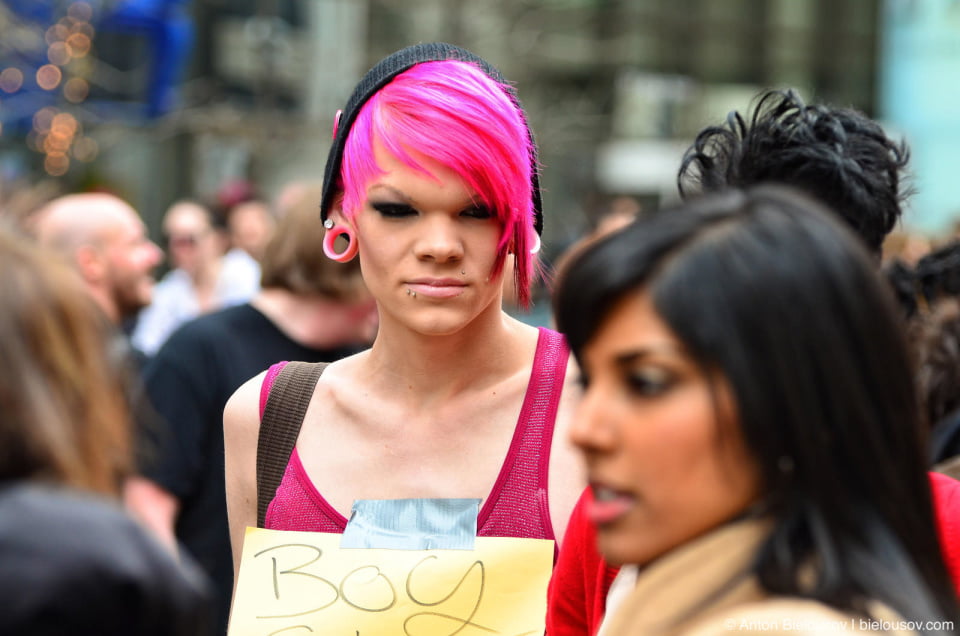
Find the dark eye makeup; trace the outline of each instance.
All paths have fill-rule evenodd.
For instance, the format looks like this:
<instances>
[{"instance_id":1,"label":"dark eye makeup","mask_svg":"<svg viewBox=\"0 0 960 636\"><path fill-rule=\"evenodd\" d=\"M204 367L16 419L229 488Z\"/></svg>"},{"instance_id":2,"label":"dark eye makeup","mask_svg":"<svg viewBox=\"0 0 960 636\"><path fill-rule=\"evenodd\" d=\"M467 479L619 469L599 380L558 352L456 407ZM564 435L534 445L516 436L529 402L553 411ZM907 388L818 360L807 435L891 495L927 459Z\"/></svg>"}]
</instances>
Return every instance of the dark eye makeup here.
<instances>
[{"instance_id":1,"label":"dark eye makeup","mask_svg":"<svg viewBox=\"0 0 960 636\"><path fill-rule=\"evenodd\" d=\"M397 218L413 215L417 213L413 207L404 203L380 202L371 202L370 206L384 217Z\"/></svg>"},{"instance_id":2,"label":"dark eye makeup","mask_svg":"<svg viewBox=\"0 0 960 636\"><path fill-rule=\"evenodd\" d=\"M370 201L369 206L383 216L389 218L399 218L416 215L418 212L414 207L406 203L394 202L384 202ZM492 212L488 207L481 205L476 206L470 206L462 210L459 214L464 217L484 220L494 217Z\"/></svg>"},{"instance_id":3,"label":"dark eye makeup","mask_svg":"<svg viewBox=\"0 0 960 636\"><path fill-rule=\"evenodd\" d=\"M469 207L462 211L460 215L478 219L490 219L493 215L492 211L487 206L479 205Z\"/></svg>"},{"instance_id":4,"label":"dark eye makeup","mask_svg":"<svg viewBox=\"0 0 960 636\"><path fill-rule=\"evenodd\" d=\"M646 369L628 370L624 371L626 383L632 392L638 395L646 397L652 397L661 395L667 392L672 386L675 380L671 373L661 369L647 368Z\"/></svg>"}]
</instances>

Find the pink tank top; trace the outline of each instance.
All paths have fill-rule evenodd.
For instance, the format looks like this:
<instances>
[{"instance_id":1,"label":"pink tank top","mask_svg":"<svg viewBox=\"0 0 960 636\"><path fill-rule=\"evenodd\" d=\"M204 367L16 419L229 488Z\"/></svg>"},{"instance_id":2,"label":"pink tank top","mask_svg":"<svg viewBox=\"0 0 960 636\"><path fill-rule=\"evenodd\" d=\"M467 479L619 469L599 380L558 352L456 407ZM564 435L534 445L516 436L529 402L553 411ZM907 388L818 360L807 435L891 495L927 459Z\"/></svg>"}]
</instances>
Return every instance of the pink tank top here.
<instances>
[{"instance_id":1,"label":"pink tank top","mask_svg":"<svg viewBox=\"0 0 960 636\"><path fill-rule=\"evenodd\" d=\"M541 327L528 386L510 447L492 490L482 504L478 518L478 536L555 539L549 512L547 485L550 451L558 405L563 386L568 357L568 348L562 336L557 332ZM310 481L295 447L280 484L266 514L265 527L270 529L343 533L348 520L330 505ZM265 378L261 391L260 409L261 415L274 378L285 363L280 363L271 367Z\"/></svg>"}]
</instances>

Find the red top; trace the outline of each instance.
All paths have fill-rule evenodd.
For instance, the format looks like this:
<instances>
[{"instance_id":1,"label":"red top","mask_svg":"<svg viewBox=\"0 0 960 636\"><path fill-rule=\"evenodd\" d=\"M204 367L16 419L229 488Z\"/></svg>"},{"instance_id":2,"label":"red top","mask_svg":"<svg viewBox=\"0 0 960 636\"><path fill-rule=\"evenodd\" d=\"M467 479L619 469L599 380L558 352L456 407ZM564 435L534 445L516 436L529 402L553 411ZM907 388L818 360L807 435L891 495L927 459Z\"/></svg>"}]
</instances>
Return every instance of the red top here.
<instances>
[{"instance_id":1,"label":"red top","mask_svg":"<svg viewBox=\"0 0 960 636\"><path fill-rule=\"evenodd\" d=\"M593 499L592 490L588 487L581 496L572 513L548 592L547 635L552 636L591 636L597 633L604 617L607 594L619 569L605 563L597 548L596 539L596 528L587 518L584 509ZM960 482L942 474L929 472L939 536L947 568L956 589L960 595Z\"/></svg>"},{"instance_id":2,"label":"red top","mask_svg":"<svg viewBox=\"0 0 960 636\"><path fill-rule=\"evenodd\" d=\"M546 633L550 636L582 636L593 635L598 630L604 616L607 593L619 569L604 562L596 543L596 528L589 520L583 509L593 501L592 488L586 488L571 513L557 562L549 585Z\"/></svg>"},{"instance_id":3,"label":"red top","mask_svg":"<svg viewBox=\"0 0 960 636\"><path fill-rule=\"evenodd\" d=\"M551 330L541 327L529 382L511 444L497 479L488 497L484 501L478 515L478 536L550 539L555 537L549 513L547 484L550 452L558 405L563 386L569 352L563 337ZM303 467L298 452L294 449L275 497L268 506L264 526L270 529L343 533L348 520L332 507L315 487ZM261 417L272 382L284 362L271 368L264 380L261 392Z\"/></svg>"}]
</instances>

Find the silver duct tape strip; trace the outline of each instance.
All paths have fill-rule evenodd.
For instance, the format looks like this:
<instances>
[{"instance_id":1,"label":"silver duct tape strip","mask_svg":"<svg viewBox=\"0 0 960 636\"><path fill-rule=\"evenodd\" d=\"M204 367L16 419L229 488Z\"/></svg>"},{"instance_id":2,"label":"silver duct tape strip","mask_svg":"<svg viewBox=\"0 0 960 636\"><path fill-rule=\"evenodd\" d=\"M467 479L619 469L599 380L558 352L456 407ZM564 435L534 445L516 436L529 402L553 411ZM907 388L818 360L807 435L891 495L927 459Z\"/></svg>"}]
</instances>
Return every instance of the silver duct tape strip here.
<instances>
[{"instance_id":1,"label":"silver duct tape strip","mask_svg":"<svg viewBox=\"0 0 960 636\"><path fill-rule=\"evenodd\" d=\"M480 499L398 499L393 500L356 500L353 505L350 519L342 536L340 547L409 550L429 550L433 549L474 550Z\"/></svg>"}]
</instances>

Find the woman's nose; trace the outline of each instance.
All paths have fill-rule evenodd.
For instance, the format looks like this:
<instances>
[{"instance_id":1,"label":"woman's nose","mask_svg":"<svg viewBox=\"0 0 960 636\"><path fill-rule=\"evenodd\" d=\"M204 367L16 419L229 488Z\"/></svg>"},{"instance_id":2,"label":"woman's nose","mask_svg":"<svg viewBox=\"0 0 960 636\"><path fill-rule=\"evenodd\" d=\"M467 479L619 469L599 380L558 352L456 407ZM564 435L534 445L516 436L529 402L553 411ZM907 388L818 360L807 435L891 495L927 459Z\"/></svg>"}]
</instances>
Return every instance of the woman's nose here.
<instances>
[{"instance_id":1,"label":"woman's nose","mask_svg":"<svg viewBox=\"0 0 960 636\"><path fill-rule=\"evenodd\" d=\"M440 262L460 259L463 255L463 245L454 222L445 218L431 218L427 217L421 227L421 233L416 242L416 251L419 258L430 259Z\"/></svg>"},{"instance_id":2,"label":"woman's nose","mask_svg":"<svg viewBox=\"0 0 960 636\"><path fill-rule=\"evenodd\" d=\"M584 451L609 449L615 442L615 433L612 420L605 408L605 399L597 388L591 386L585 390L574 414L574 418L569 431L569 436L572 443Z\"/></svg>"}]
</instances>

